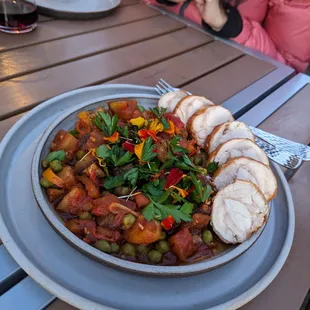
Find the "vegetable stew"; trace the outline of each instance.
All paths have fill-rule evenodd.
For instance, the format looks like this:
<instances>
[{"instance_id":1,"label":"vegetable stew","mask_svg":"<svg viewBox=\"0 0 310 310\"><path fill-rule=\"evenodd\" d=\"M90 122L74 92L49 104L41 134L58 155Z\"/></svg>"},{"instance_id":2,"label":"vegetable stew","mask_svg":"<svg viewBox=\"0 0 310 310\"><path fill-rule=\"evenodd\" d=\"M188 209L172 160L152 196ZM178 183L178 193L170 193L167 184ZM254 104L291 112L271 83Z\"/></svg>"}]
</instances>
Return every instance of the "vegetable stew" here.
<instances>
[{"instance_id":1,"label":"vegetable stew","mask_svg":"<svg viewBox=\"0 0 310 310\"><path fill-rule=\"evenodd\" d=\"M211 179L218 166L213 163L206 167L207 157L206 152L190 137L185 125L178 117L162 108L157 108L146 110L134 100L123 100L109 103L107 107L100 107L91 112L85 111L79 113L75 126L71 131L59 130L50 147L50 152L42 161L43 172L40 184L45 190L48 198L64 221L66 227L74 234L85 242L106 253L130 261L148 264L175 265L190 263L211 257L223 251L227 246L216 237L209 222L212 209L212 198L216 193Z\"/></svg>"}]
</instances>

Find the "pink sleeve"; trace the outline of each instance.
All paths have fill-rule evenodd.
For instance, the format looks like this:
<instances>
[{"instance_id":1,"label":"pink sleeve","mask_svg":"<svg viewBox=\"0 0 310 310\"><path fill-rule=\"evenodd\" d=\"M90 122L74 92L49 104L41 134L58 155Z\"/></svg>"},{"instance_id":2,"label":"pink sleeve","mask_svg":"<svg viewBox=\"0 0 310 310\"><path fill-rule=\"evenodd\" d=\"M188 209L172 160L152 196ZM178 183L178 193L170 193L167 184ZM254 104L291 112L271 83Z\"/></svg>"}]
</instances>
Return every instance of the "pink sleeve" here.
<instances>
[{"instance_id":1,"label":"pink sleeve","mask_svg":"<svg viewBox=\"0 0 310 310\"><path fill-rule=\"evenodd\" d=\"M285 59L282 56L277 50L273 42L261 25L258 22L250 20L242 16L243 24L243 29L239 35L232 40L245 46L256 50L264 54L281 62L286 63Z\"/></svg>"}]
</instances>

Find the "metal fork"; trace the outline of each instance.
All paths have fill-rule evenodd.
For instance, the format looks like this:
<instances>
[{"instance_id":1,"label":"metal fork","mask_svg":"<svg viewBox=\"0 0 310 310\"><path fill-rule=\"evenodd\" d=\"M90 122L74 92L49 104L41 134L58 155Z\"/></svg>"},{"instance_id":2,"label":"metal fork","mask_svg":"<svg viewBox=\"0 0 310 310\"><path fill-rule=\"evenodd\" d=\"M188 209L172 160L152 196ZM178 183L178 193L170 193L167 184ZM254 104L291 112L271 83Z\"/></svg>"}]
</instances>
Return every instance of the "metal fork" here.
<instances>
[{"instance_id":1,"label":"metal fork","mask_svg":"<svg viewBox=\"0 0 310 310\"><path fill-rule=\"evenodd\" d=\"M302 158L296 154L279 149L275 146L262 140L256 139L256 143L262 148L270 159L285 167L289 169L297 169L302 163ZM161 96L170 92L180 90L177 88L173 87L163 79L160 79L154 88L159 95ZM192 93L186 92L190 95Z\"/></svg>"}]
</instances>

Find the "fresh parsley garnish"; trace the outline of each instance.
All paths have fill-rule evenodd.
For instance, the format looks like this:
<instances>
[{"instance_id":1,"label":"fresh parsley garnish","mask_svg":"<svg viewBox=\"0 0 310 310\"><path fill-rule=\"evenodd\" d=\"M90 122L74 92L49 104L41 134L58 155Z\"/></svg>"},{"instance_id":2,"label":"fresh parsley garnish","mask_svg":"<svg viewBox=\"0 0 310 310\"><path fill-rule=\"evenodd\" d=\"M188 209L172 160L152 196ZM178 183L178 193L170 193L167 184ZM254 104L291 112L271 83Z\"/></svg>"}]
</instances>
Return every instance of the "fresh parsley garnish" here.
<instances>
[{"instance_id":1,"label":"fresh parsley garnish","mask_svg":"<svg viewBox=\"0 0 310 310\"><path fill-rule=\"evenodd\" d=\"M112 136L113 134L116 130L117 129L118 117L117 115L114 115L112 118L108 113L100 111L96 113L96 114L93 122L95 126L105 133L108 136Z\"/></svg>"},{"instance_id":2,"label":"fresh parsley garnish","mask_svg":"<svg viewBox=\"0 0 310 310\"><path fill-rule=\"evenodd\" d=\"M80 134L79 133L77 129L74 129L68 132L73 136L76 137Z\"/></svg>"},{"instance_id":3,"label":"fresh parsley garnish","mask_svg":"<svg viewBox=\"0 0 310 310\"><path fill-rule=\"evenodd\" d=\"M170 145L172 149L172 152L175 153L185 153L185 154L189 153L189 151L183 147L180 146L179 143L181 139L182 138L178 136L174 136L172 140L170 141Z\"/></svg>"},{"instance_id":4,"label":"fresh parsley garnish","mask_svg":"<svg viewBox=\"0 0 310 310\"><path fill-rule=\"evenodd\" d=\"M126 183L127 180L133 188L135 187L138 180L139 173L139 169L137 168L132 168L125 173L123 177Z\"/></svg>"},{"instance_id":5,"label":"fresh parsley garnish","mask_svg":"<svg viewBox=\"0 0 310 310\"><path fill-rule=\"evenodd\" d=\"M104 179L104 187L108 190L112 189L113 188L118 187L124 184L124 181L122 176L109 176Z\"/></svg>"},{"instance_id":6,"label":"fresh parsley garnish","mask_svg":"<svg viewBox=\"0 0 310 310\"><path fill-rule=\"evenodd\" d=\"M55 160L64 161L66 156L66 154L64 150L60 150L58 151L50 152L46 157L45 159L46 163L50 163L50 162Z\"/></svg>"},{"instance_id":7,"label":"fresh parsley garnish","mask_svg":"<svg viewBox=\"0 0 310 310\"><path fill-rule=\"evenodd\" d=\"M156 145L154 145L151 137L150 137L145 140L145 142L143 148L141 159L142 162L148 162L153 159L158 155L156 154L158 153L154 152L156 148Z\"/></svg>"},{"instance_id":8,"label":"fresh parsley garnish","mask_svg":"<svg viewBox=\"0 0 310 310\"><path fill-rule=\"evenodd\" d=\"M191 172L190 171L190 176L194 186L194 194L197 200L200 202L204 203L209 197L212 189L210 185L208 184L204 187L201 181L202 180L197 179L195 175Z\"/></svg>"},{"instance_id":9,"label":"fresh parsley garnish","mask_svg":"<svg viewBox=\"0 0 310 310\"><path fill-rule=\"evenodd\" d=\"M156 116L156 117L160 119L162 116L162 115L166 113L167 109L168 108L160 108L160 110L157 106L156 108L152 108L150 109Z\"/></svg>"}]
</instances>

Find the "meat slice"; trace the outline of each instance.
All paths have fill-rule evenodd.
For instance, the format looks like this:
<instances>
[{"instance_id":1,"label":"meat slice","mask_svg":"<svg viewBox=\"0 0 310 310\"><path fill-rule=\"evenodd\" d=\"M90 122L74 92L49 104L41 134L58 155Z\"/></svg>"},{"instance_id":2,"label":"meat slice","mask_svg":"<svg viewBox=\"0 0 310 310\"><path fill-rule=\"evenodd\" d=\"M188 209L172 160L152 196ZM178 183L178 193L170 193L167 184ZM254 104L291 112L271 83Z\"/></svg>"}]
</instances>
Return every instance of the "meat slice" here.
<instances>
[{"instance_id":1,"label":"meat slice","mask_svg":"<svg viewBox=\"0 0 310 310\"><path fill-rule=\"evenodd\" d=\"M266 165L269 165L269 161L267 156L264 151L255 144L252 140L248 139L232 139L222 144L214 151L210 154L208 162L216 162L220 165L225 164L229 159L239 157L246 157L254 159Z\"/></svg>"},{"instance_id":2,"label":"meat slice","mask_svg":"<svg viewBox=\"0 0 310 310\"><path fill-rule=\"evenodd\" d=\"M206 98L201 96L195 96L191 95L186 97L179 101L174 110L174 114L179 117L184 124L187 124L188 121L191 116L197 111L204 107L208 106L212 106L215 104Z\"/></svg>"},{"instance_id":3,"label":"meat slice","mask_svg":"<svg viewBox=\"0 0 310 310\"><path fill-rule=\"evenodd\" d=\"M257 186L250 182L238 180L235 182L225 187L217 193L214 199L211 223L214 231L218 236L222 240L226 243L240 243L246 240L265 223L269 212L269 208L264 197L264 196Z\"/></svg>"},{"instance_id":4,"label":"meat slice","mask_svg":"<svg viewBox=\"0 0 310 310\"><path fill-rule=\"evenodd\" d=\"M213 180L216 187L219 191L228 185L228 184L232 184L235 180L242 180L249 181L257 185L264 195L267 201L271 200L276 194L277 190L277 181L271 169L267 166L255 160L249 158L243 157L231 159L219 169L215 172Z\"/></svg>"},{"instance_id":5,"label":"meat slice","mask_svg":"<svg viewBox=\"0 0 310 310\"><path fill-rule=\"evenodd\" d=\"M188 127L192 136L194 137L197 142L197 144L204 148L205 142L208 137L212 132L214 128L218 125L228 121L233 121L234 119L230 111L220 106L214 105L216 106L208 106L201 109L196 112L192 115L188 121Z\"/></svg>"},{"instance_id":6,"label":"meat slice","mask_svg":"<svg viewBox=\"0 0 310 310\"><path fill-rule=\"evenodd\" d=\"M188 228L184 227L183 228L169 239L169 244L170 242L172 252L181 260L184 261L190 256L194 254L194 253L197 249L196 245L195 247L193 236L190 233Z\"/></svg>"},{"instance_id":7,"label":"meat slice","mask_svg":"<svg viewBox=\"0 0 310 310\"><path fill-rule=\"evenodd\" d=\"M181 90L177 90L179 91L170 92L166 94L161 97L158 103L158 107L161 108L166 108L167 110L167 112L173 112L173 111L175 107L181 99L182 99L188 95L185 91Z\"/></svg>"},{"instance_id":8,"label":"meat slice","mask_svg":"<svg viewBox=\"0 0 310 310\"><path fill-rule=\"evenodd\" d=\"M220 145L229 140L236 138L244 138L249 139L253 141L255 141L254 135L247 125L241 122L235 121L231 122L227 122L220 125L216 126L210 136L208 137L207 142L208 150L209 154L219 147Z\"/></svg>"}]
</instances>

